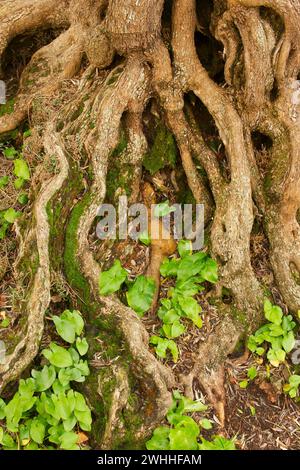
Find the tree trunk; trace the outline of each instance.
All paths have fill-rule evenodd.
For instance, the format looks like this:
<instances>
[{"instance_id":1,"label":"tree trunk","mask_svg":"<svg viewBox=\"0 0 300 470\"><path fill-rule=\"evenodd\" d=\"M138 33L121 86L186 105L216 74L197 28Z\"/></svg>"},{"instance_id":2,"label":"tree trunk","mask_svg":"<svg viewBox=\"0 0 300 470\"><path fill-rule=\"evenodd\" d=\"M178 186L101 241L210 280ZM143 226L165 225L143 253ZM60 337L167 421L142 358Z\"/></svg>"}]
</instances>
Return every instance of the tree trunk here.
<instances>
[{"instance_id":1,"label":"tree trunk","mask_svg":"<svg viewBox=\"0 0 300 470\"><path fill-rule=\"evenodd\" d=\"M21 376L38 354L43 337L46 311L50 311L60 285L67 291L67 304L80 309L85 316L91 353L92 374L84 389L94 411L93 439L96 448L134 447L144 440L165 415L170 405L172 389L184 384L187 393L193 394L193 380L197 379L224 422L224 362L241 340L261 325L264 290L268 288L277 292L277 300L295 315L300 308L300 231L299 227L300 183L300 95L299 2L295 0L216 0L212 3L192 0L157 1L143 0L32 0L20 1L2 0L0 8L0 58L8 55L13 39L40 30L54 29L59 32L54 39L34 52L21 74L13 112L0 116L0 139L5 139L27 119L33 132L24 145L24 156L32 161L34 155L40 155L33 167L30 210L17 222L18 254L14 264L15 290L23 295L23 302L16 302L15 340L5 364L0 366L0 391ZM210 236L210 249L219 266L220 279L217 287L219 322L205 343L201 342L189 375L180 376L156 358L149 349L147 324L115 296L101 297L98 288L99 275L110 248L103 243L100 264L92 248L91 235L99 205L108 199L108 170L116 165L114 155L124 132L127 145L121 156L132 173L125 183L131 190L131 202L140 202L143 182L143 159L150 145L145 123L150 112L175 136L184 176L196 202L205 204L205 219ZM269 245L269 258L274 276L269 283L256 272L251 242L254 224L258 220ZM203 121L209 115L222 148L221 153L212 150L205 136ZM219 48L214 57L217 69L207 60L201 44L205 37ZM222 288L231 293L231 304L222 303ZM96 360L104 349L109 360L100 363ZM266 150L256 145L257 135L261 142L270 142ZM6 80L6 64L2 60L2 78ZM222 48L224 67L219 53ZM205 173L197 171L200 164Z\"/></svg>"}]
</instances>

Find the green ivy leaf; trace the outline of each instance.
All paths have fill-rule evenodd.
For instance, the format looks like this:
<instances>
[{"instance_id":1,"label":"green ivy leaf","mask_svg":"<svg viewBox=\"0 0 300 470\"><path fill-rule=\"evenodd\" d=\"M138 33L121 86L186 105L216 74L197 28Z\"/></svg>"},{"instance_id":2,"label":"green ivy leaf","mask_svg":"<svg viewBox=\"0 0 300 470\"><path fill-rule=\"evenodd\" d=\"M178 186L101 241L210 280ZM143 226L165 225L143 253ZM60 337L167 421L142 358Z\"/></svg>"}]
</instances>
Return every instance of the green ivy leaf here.
<instances>
[{"instance_id":1,"label":"green ivy leaf","mask_svg":"<svg viewBox=\"0 0 300 470\"><path fill-rule=\"evenodd\" d=\"M205 264L202 270L201 271L201 276L207 281L211 283L216 283L218 280L218 266L216 261L210 258L206 259Z\"/></svg>"},{"instance_id":2,"label":"green ivy leaf","mask_svg":"<svg viewBox=\"0 0 300 470\"><path fill-rule=\"evenodd\" d=\"M178 299L179 304L186 317L192 320L195 325L200 328L202 327L202 320L199 314L202 310L200 306L196 300L192 297L183 297L179 296Z\"/></svg>"},{"instance_id":3,"label":"green ivy leaf","mask_svg":"<svg viewBox=\"0 0 300 470\"><path fill-rule=\"evenodd\" d=\"M80 411L75 409L74 413L79 423L80 428L83 430L88 432L91 431L91 425L92 421L91 412L88 408L84 411Z\"/></svg>"},{"instance_id":4,"label":"green ivy leaf","mask_svg":"<svg viewBox=\"0 0 300 470\"><path fill-rule=\"evenodd\" d=\"M6 158L11 160L14 159L15 156L18 155L18 151L13 147L8 147L3 150L3 153Z\"/></svg>"},{"instance_id":5,"label":"green ivy leaf","mask_svg":"<svg viewBox=\"0 0 300 470\"><path fill-rule=\"evenodd\" d=\"M169 428L165 426L160 426L154 430L152 438L148 441L147 440L146 446L147 450L168 450L170 449L170 445L169 438L170 428Z\"/></svg>"},{"instance_id":6,"label":"green ivy leaf","mask_svg":"<svg viewBox=\"0 0 300 470\"><path fill-rule=\"evenodd\" d=\"M162 358L166 358L167 349L168 350L169 350L172 356L174 362L177 363L179 354L178 349L176 344L173 340L157 337L159 336L152 336L150 339L150 344L156 345L155 350L157 355Z\"/></svg>"},{"instance_id":7,"label":"green ivy leaf","mask_svg":"<svg viewBox=\"0 0 300 470\"><path fill-rule=\"evenodd\" d=\"M276 324L277 325L281 325L283 314L282 310L279 306L275 306L271 304L271 302L267 299L265 299L264 304L264 311L266 319L272 323Z\"/></svg>"},{"instance_id":8,"label":"green ivy leaf","mask_svg":"<svg viewBox=\"0 0 300 470\"><path fill-rule=\"evenodd\" d=\"M76 346L78 351L81 356L84 356L87 352L89 348L88 342L87 342L86 338L77 338L76 341Z\"/></svg>"},{"instance_id":9,"label":"green ivy leaf","mask_svg":"<svg viewBox=\"0 0 300 470\"><path fill-rule=\"evenodd\" d=\"M54 366L47 366L45 365L41 371L33 370L32 370L31 374L34 379L35 379L35 383L36 391L41 392L49 389L52 385L56 378L56 372Z\"/></svg>"},{"instance_id":10,"label":"green ivy leaf","mask_svg":"<svg viewBox=\"0 0 300 470\"><path fill-rule=\"evenodd\" d=\"M247 375L250 380L254 380L257 376L257 371L256 367L253 366L248 369Z\"/></svg>"},{"instance_id":11,"label":"green ivy leaf","mask_svg":"<svg viewBox=\"0 0 300 470\"><path fill-rule=\"evenodd\" d=\"M32 420L30 428L30 435L34 442L38 444L42 444L44 440L45 436L45 425L43 421L37 417Z\"/></svg>"},{"instance_id":12,"label":"green ivy leaf","mask_svg":"<svg viewBox=\"0 0 300 470\"><path fill-rule=\"evenodd\" d=\"M234 450L236 449L235 444L233 440L227 439L222 436L214 436L214 438L212 442L210 442L206 440L202 437L201 438L202 443L200 444L199 445L199 449L202 450Z\"/></svg>"},{"instance_id":13,"label":"green ivy leaf","mask_svg":"<svg viewBox=\"0 0 300 470\"><path fill-rule=\"evenodd\" d=\"M121 286L126 279L128 275L127 271L124 268L123 269L119 260L115 260L113 265L108 271L104 271L100 274L99 283L99 288L100 294L105 296L113 293L119 290Z\"/></svg>"},{"instance_id":14,"label":"green ivy leaf","mask_svg":"<svg viewBox=\"0 0 300 470\"><path fill-rule=\"evenodd\" d=\"M201 273L203 268L205 267L205 263L207 256L204 252L199 252L183 258L180 262L177 272L177 276L178 280L185 280L197 275Z\"/></svg>"},{"instance_id":15,"label":"green ivy leaf","mask_svg":"<svg viewBox=\"0 0 300 470\"><path fill-rule=\"evenodd\" d=\"M284 350L280 349L276 350L272 348L270 348L267 354L267 357L269 361L274 367L278 367L280 363L284 362L285 360L286 354Z\"/></svg>"},{"instance_id":16,"label":"green ivy leaf","mask_svg":"<svg viewBox=\"0 0 300 470\"><path fill-rule=\"evenodd\" d=\"M15 221L21 214L21 213L17 211L16 212L14 208L10 208L6 210L3 215L4 218L8 223L13 224Z\"/></svg>"},{"instance_id":17,"label":"green ivy leaf","mask_svg":"<svg viewBox=\"0 0 300 470\"><path fill-rule=\"evenodd\" d=\"M180 240L178 243L177 249L180 256L182 258L184 257L192 254L192 242L189 240Z\"/></svg>"},{"instance_id":18,"label":"green ivy leaf","mask_svg":"<svg viewBox=\"0 0 300 470\"><path fill-rule=\"evenodd\" d=\"M4 176L0 177L0 189L1 189L6 186L9 182L9 177L7 176Z\"/></svg>"},{"instance_id":19,"label":"green ivy leaf","mask_svg":"<svg viewBox=\"0 0 300 470\"><path fill-rule=\"evenodd\" d=\"M176 320L172 323L174 324L164 324L162 328L163 332L166 337L170 339L172 338L176 338L182 335L185 331L185 326L178 320Z\"/></svg>"},{"instance_id":20,"label":"green ivy leaf","mask_svg":"<svg viewBox=\"0 0 300 470\"><path fill-rule=\"evenodd\" d=\"M28 198L27 194L23 193L24 194L20 194L18 198L18 202L23 205L24 205L28 203Z\"/></svg>"},{"instance_id":21,"label":"green ivy leaf","mask_svg":"<svg viewBox=\"0 0 300 470\"><path fill-rule=\"evenodd\" d=\"M22 178L21 177L17 178L14 182L14 185L17 190L19 190L24 186L25 180Z\"/></svg>"},{"instance_id":22,"label":"green ivy leaf","mask_svg":"<svg viewBox=\"0 0 300 470\"><path fill-rule=\"evenodd\" d=\"M175 259L171 259L165 258L162 263L160 267L160 272L163 277L167 277L176 276L180 262L180 260L173 258Z\"/></svg>"},{"instance_id":23,"label":"green ivy leaf","mask_svg":"<svg viewBox=\"0 0 300 470\"><path fill-rule=\"evenodd\" d=\"M170 450L194 450L198 449L197 438L200 432L199 427L195 421L191 418L186 416L178 416L177 423L175 426L175 428L170 430L169 438L170 442Z\"/></svg>"},{"instance_id":24,"label":"green ivy leaf","mask_svg":"<svg viewBox=\"0 0 300 470\"><path fill-rule=\"evenodd\" d=\"M53 316L52 318L56 327L58 334L67 342L71 344L75 342L76 335L80 335L82 333L84 326L84 322L81 315L79 311L73 310L75 311L65 310L61 316Z\"/></svg>"},{"instance_id":25,"label":"green ivy leaf","mask_svg":"<svg viewBox=\"0 0 300 470\"><path fill-rule=\"evenodd\" d=\"M200 425L203 429L208 430L212 429L213 426L211 421L208 419L205 418L200 420Z\"/></svg>"},{"instance_id":26,"label":"green ivy leaf","mask_svg":"<svg viewBox=\"0 0 300 470\"><path fill-rule=\"evenodd\" d=\"M4 400L0 397L0 420L4 419L5 415L5 407L6 405Z\"/></svg>"},{"instance_id":27,"label":"green ivy leaf","mask_svg":"<svg viewBox=\"0 0 300 470\"><path fill-rule=\"evenodd\" d=\"M52 342L50 345L50 349L43 349L42 354L48 359L51 364L58 368L69 367L73 365L73 361L70 352Z\"/></svg>"},{"instance_id":28,"label":"green ivy leaf","mask_svg":"<svg viewBox=\"0 0 300 470\"><path fill-rule=\"evenodd\" d=\"M76 433L74 432L65 432L59 437L60 447L61 449L66 450L78 450L79 448L78 444L77 446L76 444L78 440L78 437Z\"/></svg>"},{"instance_id":29,"label":"green ivy leaf","mask_svg":"<svg viewBox=\"0 0 300 470\"><path fill-rule=\"evenodd\" d=\"M14 174L19 178L21 178L26 181L26 180L30 180L30 175L29 168L26 161L23 159L19 158L19 159L14 160Z\"/></svg>"},{"instance_id":30,"label":"green ivy leaf","mask_svg":"<svg viewBox=\"0 0 300 470\"><path fill-rule=\"evenodd\" d=\"M295 345L295 339L293 331L289 331L286 335L284 335L282 342L283 349L288 353L292 351Z\"/></svg>"},{"instance_id":31,"label":"green ivy leaf","mask_svg":"<svg viewBox=\"0 0 300 470\"><path fill-rule=\"evenodd\" d=\"M133 285L131 286L126 295L128 304L132 309L140 315L144 314L151 307L154 296L156 290L156 286L155 282L152 278L141 275L142 276L138 276Z\"/></svg>"}]
</instances>

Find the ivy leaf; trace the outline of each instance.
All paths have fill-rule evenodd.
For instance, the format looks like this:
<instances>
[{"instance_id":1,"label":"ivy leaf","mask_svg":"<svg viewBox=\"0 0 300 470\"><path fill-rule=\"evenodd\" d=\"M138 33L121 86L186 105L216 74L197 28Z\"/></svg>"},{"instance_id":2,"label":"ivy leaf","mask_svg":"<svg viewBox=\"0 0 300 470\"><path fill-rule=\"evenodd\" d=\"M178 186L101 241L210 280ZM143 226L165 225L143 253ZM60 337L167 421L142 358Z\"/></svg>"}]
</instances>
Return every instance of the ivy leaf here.
<instances>
[{"instance_id":1,"label":"ivy leaf","mask_svg":"<svg viewBox=\"0 0 300 470\"><path fill-rule=\"evenodd\" d=\"M30 180L30 175L29 168L26 161L23 159L19 159L21 158L14 160L14 174L19 178L21 178L26 181L26 180Z\"/></svg>"},{"instance_id":2,"label":"ivy leaf","mask_svg":"<svg viewBox=\"0 0 300 470\"><path fill-rule=\"evenodd\" d=\"M75 409L74 413L79 423L80 428L85 431L91 431L91 427L92 421L91 412L88 408L84 411L80 411Z\"/></svg>"},{"instance_id":3,"label":"ivy leaf","mask_svg":"<svg viewBox=\"0 0 300 470\"><path fill-rule=\"evenodd\" d=\"M80 335L84 327L84 322L81 315L79 311L75 311L65 310L61 316L53 316L52 318L55 324L58 334L67 342L71 344L75 342L76 335Z\"/></svg>"},{"instance_id":4,"label":"ivy leaf","mask_svg":"<svg viewBox=\"0 0 300 470\"><path fill-rule=\"evenodd\" d=\"M66 450L77 450L80 448L78 447L80 446L76 445L78 438L77 434L74 432L65 432L59 437L60 447L61 449Z\"/></svg>"},{"instance_id":5,"label":"ivy leaf","mask_svg":"<svg viewBox=\"0 0 300 470\"><path fill-rule=\"evenodd\" d=\"M271 304L271 302L267 299L265 299L264 304L264 311L266 319L273 323L277 325L281 325L283 314L282 310L279 306L275 306Z\"/></svg>"},{"instance_id":6,"label":"ivy leaf","mask_svg":"<svg viewBox=\"0 0 300 470\"><path fill-rule=\"evenodd\" d=\"M6 186L9 182L9 177L7 176L2 176L0 179L0 189L1 189Z\"/></svg>"},{"instance_id":7,"label":"ivy leaf","mask_svg":"<svg viewBox=\"0 0 300 470\"><path fill-rule=\"evenodd\" d=\"M178 349L176 344L173 340L157 337L159 336L152 336L150 339L150 344L156 345L155 350L157 355L162 358L166 358L167 349L168 350L169 350L172 356L174 362L177 363L179 354Z\"/></svg>"},{"instance_id":8,"label":"ivy leaf","mask_svg":"<svg viewBox=\"0 0 300 470\"><path fill-rule=\"evenodd\" d=\"M198 449L197 438L200 432L199 427L195 421L191 418L186 416L179 416L175 428L170 430L169 438L170 440L170 450L194 450Z\"/></svg>"},{"instance_id":9,"label":"ivy leaf","mask_svg":"<svg viewBox=\"0 0 300 470\"><path fill-rule=\"evenodd\" d=\"M22 194L20 194L18 198L18 202L23 205L27 204L28 202L28 196L24 193Z\"/></svg>"},{"instance_id":10,"label":"ivy leaf","mask_svg":"<svg viewBox=\"0 0 300 470\"><path fill-rule=\"evenodd\" d=\"M180 306L186 317L192 320L195 325L200 328L202 327L202 320L199 314L202 310L197 301L192 297L179 297L178 300Z\"/></svg>"},{"instance_id":11,"label":"ivy leaf","mask_svg":"<svg viewBox=\"0 0 300 470\"><path fill-rule=\"evenodd\" d=\"M165 258L162 263L160 267L160 272L163 277L167 277L176 276L177 274L178 269L180 261L181 260L175 259L171 259Z\"/></svg>"},{"instance_id":12,"label":"ivy leaf","mask_svg":"<svg viewBox=\"0 0 300 470\"><path fill-rule=\"evenodd\" d=\"M5 148L3 151L4 156L8 159L12 160L18 153L18 151L13 147L7 147L9 148Z\"/></svg>"},{"instance_id":13,"label":"ivy leaf","mask_svg":"<svg viewBox=\"0 0 300 470\"><path fill-rule=\"evenodd\" d=\"M253 366L248 369L247 376L250 380L254 380L257 376L257 371L256 367Z\"/></svg>"},{"instance_id":14,"label":"ivy leaf","mask_svg":"<svg viewBox=\"0 0 300 470\"><path fill-rule=\"evenodd\" d=\"M50 349L43 349L42 354L48 359L51 364L58 368L69 367L73 365L73 361L70 352L52 342L50 345Z\"/></svg>"},{"instance_id":15,"label":"ivy leaf","mask_svg":"<svg viewBox=\"0 0 300 470\"><path fill-rule=\"evenodd\" d=\"M148 442L147 440L146 446L147 450L169 450L170 448L169 438L170 428L169 428L165 426L160 426L154 430L152 437Z\"/></svg>"},{"instance_id":16,"label":"ivy leaf","mask_svg":"<svg viewBox=\"0 0 300 470\"><path fill-rule=\"evenodd\" d=\"M288 353L292 351L295 345L295 339L293 331L289 331L286 335L284 335L282 342L282 346L284 350Z\"/></svg>"},{"instance_id":17,"label":"ivy leaf","mask_svg":"<svg viewBox=\"0 0 300 470\"><path fill-rule=\"evenodd\" d=\"M20 177L21 178L17 178L14 182L14 185L17 190L21 189L23 186L25 182L25 180L24 179Z\"/></svg>"},{"instance_id":18,"label":"ivy leaf","mask_svg":"<svg viewBox=\"0 0 300 470\"><path fill-rule=\"evenodd\" d=\"M89 348L88 342L87 342L86 338L77 338L76 341L76 346L78 351L81 356L84 356L87 352Z\"/></svg>"},{"instance_id":19,"label":"ivy leaf","mask_svg":"<svg viewBox=\"0 0 300 470\"><path fill-rule=\"evenodd\" d=\"M4 433L2 437L2 444L4 449L16 449L17 447L16 443L15 442L9 433Z\"/></svg>"},{"instance_id":20,"label":"ivy leaf","mask_svg":"<svg viewBox=\"0 0 300 470\"><path fill-rule=\"evenodd\" d=\"M147 311L151 307L154 296L156 290L156 286L155 282L152 278L141 275L142 276L138 276L133 285L131 286L126 295L128 304L134 311L141 315Z\"/></svg>"},{"instance_id":21,"label":"ivy leaf","mask_svg":"<svg viewBox=\"0 0 300 470\"><path fill-rule=\"evenodd\" d=\"M99 290L101 295L109 295L119 290L121 286L126 279L128 275L127 271L124 268L123 269L119 260L115 260L113 265L108 271L104 271L100 274L99 283Z\"/></svg>"},{"instance_id":22,"label":"ivy leaf","mask_svg":"<svg viewBox=\"0 0 300 470\"><path fill-rule=\"evenodd\" d=\"M30 435L34 442L38 444L42 444L44 440L45 436L45 425L42 421L42 420L38 418L34 418L31 423L30 430Z\"/></svg>"},{"instance_id":23,"label":"ivy leaf","mask_svg":"<svg viewBox=\"0 0 300 470\"><path fill-rule=\"evenodd\" d=\"M214 436L214 438L212 442L210 442L206 440L202 437L201 438L202 443L200 444L199 445L199 450L234 450L236 449L235 444L233 440L227 439L222 436Z\"/></svg>"},{"instance_id":24,"label":"ivy leaf","mask_svg":"<svg viewBox=\"0 0 300 470\"><path fill-rule=\"evenodd\" d=\"M5 407L6 405L3 399L0 396L0 420L4 419L5 415Z\"/></svg>"},{"instance_id":25,"label":"ivy leaf","mask_svg":"<svg viewBox=\"0 0 300 470\"><path fill-rule=\"evenodd\" d=\"M178 319L171 324L164 324L162 328L163 332L166 337L170 339L172 338L176 338L183 334L185 331L185 327Z\"/></svg>"},{"instance_id":26,"label":"ivy leaf","mask_svg":"<svg viewBox=\"0 0 300 470\"><path fill-rule=\"evenodd\" d=\"M184 257L192 254L192 242L189 240L180 240L178 243L177 249L180 256L182 258Z\"/></svg>"},{"instance_id":27,"label":"ivy leaf","mask_svg":"<svg viewBox=\"0 0 300 470\"><path fill-rule=\"evenodd\" d=\"M65 431L67 432L72 431L77 422L77 420L75 416L71 416L71 417L63 421L63 426Z\"/></svg>"},{"instance_id":28,"label":"ivy leaf","mask_svg":"<svg viewBox=\"0 0 300 470\"><path fill-rule=\"evenodd\" d=\"M74 367L74 368L61 368L58 374L58 378L60 383L63 387L69 386L68 385L70 381L82 382L85 380L84 377L78 369ZM62 391L64 391L64 389L59 390Z\"/></svg>"},{"instance_id":29,"label":"ivy leaf","mask_svg":"<svg viewBox=\"0 0 300 470\"><path fill-rule=\"evenodd\" d=\"M185 280L196 275L201 273L205 265L205 261L207 257L206 253L200 252L191 255L183 258L180 262L177 272L177 276L178 280Z\"/></svg>"},{"instance_id":30,"label":"ivy leaf","mask_svg":"<svg viewBox=\"0 0 300 470\"><path fill-rule=\"evenodd\" d=\"M16 212L14 208L10 208L6 210L3 215L4 218L8 223L13 224L15 221L21 214L21 213L17 211Z\"/></svg>"},{"instance_id":31,"label":"ivy leaf","mask_svg":"<svg viewBox=\"0 0 300 470\"><path fill-rule=\"evenodd\" d=\"M216 283L218 280L218 266L216 261L210 258L206 259L205 264L202 270L201 271L201 276L207 281L211 283Z\"/></svg>"},{"instance_id":32,"label":"ivy leaf","mask_svg":"<svg viewBox=\"0 0 300 470\"><path fill-rule=\"evenodd\" d=\"M41 371L33 370L32 370L31 374L32 376L35 380L35 385L36 391L41 392L49 389L52 385L56 378L56 372L54 366L47 366L45 365Z\"/></svg>"},{"instance_id":33,"label":"ivy leaf","mask_svg":"<svg viewBox=\"0 0 300 470\"><path fill-rule=\"evenodd\" d=\"M57 395L52 394L51 397L53 403L55 408L56 415L55 417L59 416L62 420L64 420L69 419L73 412L75 407L75 399L73 390L70 390L66 393L62 392Z\"/></svg>"},{"instance_id":34,"label":"ivy leaf","mask_svg":"<svg viewBox=\"0 0 300 470\"><path fill-rule=\"evenodd\" d=\"M208 419L205 418L200 420L200 425L203 429L207 430L212 429L213 426L211 421Z\"/></svg>"},{"instance_id":35,"label":"ivy leaf","mask_svg":"<svg viewBox=\"0 0 300 470\"><path fill-rule=\"evenodd\" d=\"M267 357L269 361L274 367L278 367L280 363L284 362L285 360L286 354L284 350L280 349L276 350L272 348L268 350Z\"/></svg>"},{"instance_id":36,"label":"ivy leaf","mask_svg":"<svg viewBox=\"0 0 300 470\"><path fill-rule=\"evenodd\" d=\"M239 382L239 386L241 389L245 389L247 388L249 384L248 380L244 379L246 380L243 380Z\"/></svg>"}]
</instances>

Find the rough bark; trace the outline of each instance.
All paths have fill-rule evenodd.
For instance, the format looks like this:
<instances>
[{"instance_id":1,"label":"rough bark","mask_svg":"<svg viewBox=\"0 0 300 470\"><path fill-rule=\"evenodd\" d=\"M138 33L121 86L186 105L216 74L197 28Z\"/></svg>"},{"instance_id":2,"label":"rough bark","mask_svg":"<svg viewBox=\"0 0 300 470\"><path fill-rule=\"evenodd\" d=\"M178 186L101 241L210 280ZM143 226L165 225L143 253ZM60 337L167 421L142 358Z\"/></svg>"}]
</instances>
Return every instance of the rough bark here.
<instances>
[{"instance_id":1,"label":"rough bark","mask_svg":"<svg viewBox=\"0 0 300 470\"><path fill-rule=\"evenodd\" d=\"M300 235L298 210L300 206L300 166L299 69L300 65L299 34L300 7L298 1L276 0L255 0L215 1L210 33L224 44L225 83L222 87L214 81L199 59L194 38L198 23L195 0L175 0L170 20L171 36L168 44L162 39L161 24L164 1L114 0L19 1L3 0L0 9L0 58L14 37L38 28L61 27L66 28L55 40L35 53L23 71L13 113L0 117L0 135L13 130L28 116L35 122L34 100L41 97L47 102L64 84L78 73L85 56L89 62L76 83L76 95L46 117L39 127L45 159L55 156L58 173L38 186L29 221L19 229L19 254L15 272L21 272L22 262L28 255L27 246L34 247L30 257L39 260L29 279L19 276L18 282L27 293L20 314L27 319L20 332L20 340L4 366L0 366L0 390L21 375L37 354L42 336L45 313L51 300L51 279L60 273L78 296L88 324L97 329L102 323L113 337L115 327L120 333L128 355L107 371L116 385L111 397L103 436L97 436L99 445L106 449L112 446L118 434L125 439L118 417L127 406L132 377L138 382L149 410L136 432L142 438L162 419L170 404L172 387L181 382L191 395L194 378L198 380L219 413L220 421L224 425L224 362L239 340L257 328L262 320L263 288L251 264L250 239L256 211L261 215L270 247L270 258L277 285L287 307L295 314L300 308L300 287L295 271L300 275ZM122 119L126 116L125 125L129 139L125 158L134 168L135 175L131 200L138 200L143 156L148 147L143 128L143 113L150 99L155 99L166 124L176 140L187 181L196 201L205 204L206 223L211 222L210 235L211 251L220 268L219 293L223 286L232 293L232 305L220 305L220 321L206 343L202 342L189 377L176 378L170 368L158 361L148 349L148 334L141 320L115 297L101 298L98 291L99 265L94 258L89 239L98 207L105 199L108 166L119 140ZM213 119L225 149L229 178L222 173L216 153L209 148L202 135L195 111L185 97L192 92L206 108ZM267 169L264 173L257 162L252 136L256 131L273 140L268 155ZM159 284L158 265L162 257L175 251L173 244L167 247L153 247L153 259L149 269ZM275 26L260 14L260 6L274 9L284 22L284 32L280 36ZM52 224L59 221L64 233L56 242L51 234ZM102 395L100 374L95 366L96 398ZM63 207L51 222L49 212L58 200ZM196 170L197 161L204 168L209 184ZM91 177L80 167L82 159L89 168ZM74 249L67 243L70 235L74 240ZM124 366L130 361L130 371Z\"/></svg>"}]
</instances>

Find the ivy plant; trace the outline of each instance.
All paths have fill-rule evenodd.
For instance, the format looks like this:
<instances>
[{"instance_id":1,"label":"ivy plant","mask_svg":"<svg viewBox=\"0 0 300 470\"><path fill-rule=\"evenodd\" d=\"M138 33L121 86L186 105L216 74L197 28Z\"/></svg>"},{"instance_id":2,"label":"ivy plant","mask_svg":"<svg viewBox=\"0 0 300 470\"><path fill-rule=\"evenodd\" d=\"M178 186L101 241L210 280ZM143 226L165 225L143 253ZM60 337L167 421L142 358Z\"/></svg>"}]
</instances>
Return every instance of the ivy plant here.
<instances>
[{"instance_id":1,"label":"ivy plant","mask_svg":"<svg viewBox=\"0 0 300 470\"><path fill-rule=\"evenodd\" d=\"M283 389L291 398L295 398L297 400L295 401L300 401L299 391L300 381L300 375L294 374L292 374L289 378L289 379L288 383L284 385Z\"/></svg>"},{"instance_id":2,"label":"ivy plant","mask_svg":"<svg viewBox=\"0 0 300 470\"><path fill-rule=\"evenodd\" d=\"M6 402L0 398L0 420L4 423L0 427L0 448L5 450L16 449L28 450L51 449L78 450L80 439L79 433L83 431L87 432L91 430L92 417L90 409L83 395L72 387L72 382L84 382L89 373L88 363L83 357L88 349L87 341L82 335L84 324L80 312L67 310L59 317L54 315L53 319L57 332L70 346L69 349L53 342L42 353L49 363L38 369L33 369L29 378L20 380L17 391L10 401Z\"/></svg>"},{"instance_id":3,"label":"ivy plant","mask_svg":"<svg viewBox=\"0 0 300 470\"><path fill-rule=\"evenodd\" d=\"M257 330L255 334L250 336L248 340L247 345L250 351L259 355L259 356L263 356L267 350L267 358L274 367L277 367L285 361L287 353L291 352L294 347L295 341L294 329L296 325L291 315L283 315L282 309L278 306L274 305L267 299L264 300L264 311L265 317L269 322Z\"/></svg>"},{"instance_id":4,"label":"ivy plant","mask_svg":"<svg viewBox=\"0 0 300 470\"><path fill-rule=\"evenodd\" d=\"M200 420L199 425L191 416L187 416L187 413L202 412L207 410L207 406L199 400L194 401L181 395L179 391L173 391L173 403L167 414L166 418L168 425L161 426L155 429L151 438L146 444L147 450L235 450L235 445L234 440L230 440L220 436L214 436L212 441L205 440L201 435L201 428L206 429L211 429L212 425L211 421L207 419Z\"/></svg>"},{"instance_id":5,"label":"ivy plant","mask_svg":"<svg viewBox=\"0 0 300 470\"><path fill-rule=\"evenodd\" d=\"M174 362L178 360L178 349L174 340L186 332L186 326L182 323L182 319L188 319L194 323L198 328L202 328L202 319L200 315L202 310L198 302L194 297L204 289L203 282L207 281L211 283L216 283L218 279L217 263L204 252L199 252L192 254L192 243L188 240L181 240L178 244L178 251L180 258L165 259L162 264L160 270L161 275L166 278L175 278L175 286L170 288L168 292L168 297L161 300L157 314L162 322L162 327L160 330L160 336L154 336L150 339L150 343L155 345L155 350L157 355L162 358L166 358L167 349L171 352Z\"/></svg>"}]
</instances>

